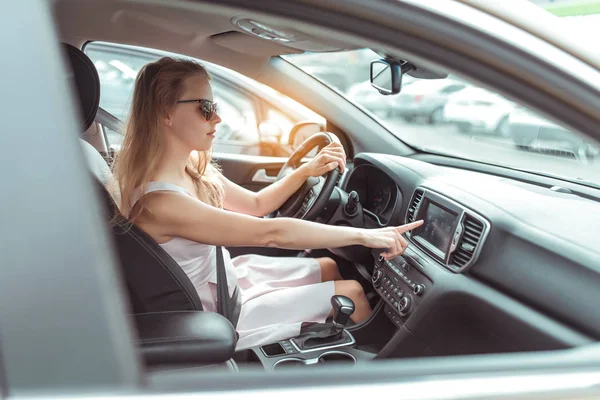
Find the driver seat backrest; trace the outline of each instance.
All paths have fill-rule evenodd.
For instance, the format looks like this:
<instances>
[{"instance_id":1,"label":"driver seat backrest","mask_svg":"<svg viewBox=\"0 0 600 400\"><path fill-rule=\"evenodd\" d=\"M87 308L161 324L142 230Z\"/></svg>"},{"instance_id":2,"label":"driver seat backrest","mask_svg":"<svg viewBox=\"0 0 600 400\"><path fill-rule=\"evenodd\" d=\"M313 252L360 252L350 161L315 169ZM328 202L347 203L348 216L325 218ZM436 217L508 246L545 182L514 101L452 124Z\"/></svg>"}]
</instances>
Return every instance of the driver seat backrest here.
<instances>
[{"instance_id":1,"label":"driver seat backrest","mask_svg":"<svg viewBox=\"0 0 600 400\"><path fill-rule=\"evenodd\" d=\"M121 215L111 194L105 185L114 180L105 160L93 146L81 139L89 169L92 176L97 194L102 201L105 218L109 229L112 234L113 244L119 258L122 276L126 286L132 313L136 314L140 313L190 310L203 311L202 304L195 288L181 267L148 235ZM73 83L77 93L83 124L81 132L85 132L94 122L99 105L100 93L100 83L97 71L92 61L80 50L68 44L63 44L65 56L72 71Z\"/></svg>"}]
</instances>

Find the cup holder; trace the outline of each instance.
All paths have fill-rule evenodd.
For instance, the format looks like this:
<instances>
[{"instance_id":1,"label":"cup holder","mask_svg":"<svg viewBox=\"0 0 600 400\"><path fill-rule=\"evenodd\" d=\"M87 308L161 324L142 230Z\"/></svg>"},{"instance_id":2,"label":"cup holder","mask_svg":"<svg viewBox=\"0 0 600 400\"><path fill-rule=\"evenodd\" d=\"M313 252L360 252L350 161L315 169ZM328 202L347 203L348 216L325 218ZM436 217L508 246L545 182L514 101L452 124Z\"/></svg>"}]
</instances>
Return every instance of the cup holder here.
<instances>
[{"instance_id":1,"label":"cup holder","mask_svg":"<svg viewBox=\"0 0 600 400\"><path fill-rule=\"evenodd\" d=\"M356 358L351 354L346 352L336 351L333 351L324 353L318 357L318 364L325 365L323 364L333 365L348 364L352 364L352 365L356 364Z\"/></svg>"},{"instance_id":2,"label":"cup holder","mask_svg":"<svg viewBox=\"0 0 600 400\"><path fill-rule=\"evenodd\" d=\"M273 366L273 369L279 369L287 367L301 366L305 366L306 365L305 360L293 358L286 358L276 362Z\"/></svg>"},{"instance_id":3,"label":"cup holder","mask_svg":"<svg viewBox=\"0 0 600 400\"><path fill-rule=\"evenodd\" d=\"M350 353L339 351L330 351L322 354L315 358L310 359L290 358L285 358L276 362L273 366L273 370L288 367L306 367L328 365L352 365L356 364L356 358Z\"/></svg>"}]
</instances>

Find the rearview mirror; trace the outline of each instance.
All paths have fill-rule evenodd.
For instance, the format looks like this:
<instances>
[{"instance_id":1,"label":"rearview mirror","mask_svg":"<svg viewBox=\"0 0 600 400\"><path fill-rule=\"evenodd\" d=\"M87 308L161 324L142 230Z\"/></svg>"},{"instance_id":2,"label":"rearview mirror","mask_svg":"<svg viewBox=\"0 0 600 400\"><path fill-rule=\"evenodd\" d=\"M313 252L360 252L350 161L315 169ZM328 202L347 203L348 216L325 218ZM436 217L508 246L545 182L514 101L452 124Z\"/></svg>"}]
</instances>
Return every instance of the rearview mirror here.
<instances>
[{"instance_id":1,"label":"rearview mirror","mask_svg":"<svg viewBox=\"0 0 600 400\"><path fill-rule=\"evenodd\" d=\"M370 67L370 77L371 85L383 95L390 95L399 93L401 88L401 83L402 73L400 64L396 62L392 62L382 59L372 61Z\"/></svg>"}]
</instances>

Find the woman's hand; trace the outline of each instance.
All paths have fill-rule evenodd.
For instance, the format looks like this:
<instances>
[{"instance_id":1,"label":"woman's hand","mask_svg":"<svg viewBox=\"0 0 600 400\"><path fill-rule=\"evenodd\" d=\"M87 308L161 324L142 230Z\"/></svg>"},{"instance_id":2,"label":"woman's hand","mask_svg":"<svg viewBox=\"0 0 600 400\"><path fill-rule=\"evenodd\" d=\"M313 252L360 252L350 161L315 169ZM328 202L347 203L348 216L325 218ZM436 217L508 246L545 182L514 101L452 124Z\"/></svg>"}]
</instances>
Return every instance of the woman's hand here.
<instances>
[{"instance_id":1,"label":"woman's hand","mask_svg":"<svg viewBox=\"0 0 600 400\"><path fill-rule=\"evenodd\" d=\"M397 256L402 254L408 246L408 242L404 238L402 234L418 227L422 225L424 221L420 220L408 224L396 227L390 227L375 229L364 229L365 241L363 244L366 247L378 249L385 249L386 251L379 254L387 260L392 259Z\"/></svg>"},{"instance_id":2,"label":"woman's hand","mask_svg":"<svg viewBox=\"0 0 600 400\"><path fill-rule=\"evenodd\" d=\"M341 174L344 172L346 161L346 155L343 146L337 142L333 142L322 149L312 160L300 167L306 176L311 177L309 176L316 177L321 176L325 174L339 166Z\"/></svg>"}]
</instances>

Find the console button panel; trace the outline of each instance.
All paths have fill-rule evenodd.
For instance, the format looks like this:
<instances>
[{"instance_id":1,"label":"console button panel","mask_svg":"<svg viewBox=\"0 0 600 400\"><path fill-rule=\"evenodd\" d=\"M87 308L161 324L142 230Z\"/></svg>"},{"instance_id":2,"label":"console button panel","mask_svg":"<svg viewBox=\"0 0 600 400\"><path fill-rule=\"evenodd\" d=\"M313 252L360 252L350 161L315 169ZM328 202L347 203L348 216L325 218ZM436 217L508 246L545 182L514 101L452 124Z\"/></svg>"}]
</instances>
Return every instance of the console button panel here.
<instances>
[{"instance_id":1,"label":"console button panel","mask_svg":"<svg viewBox=\"0 0 600 400\"><path fill-rule=\"evenodd\" d=\"M388 260L376 259L372 279L373 286L381 297L386 302L385 313L395 325L401 326L404 322L418 306L422 299L426 296L432 285L431 281L428 279L407 260L403 257L397 257L392 260Z\"/></svg>"}]
</instances>

